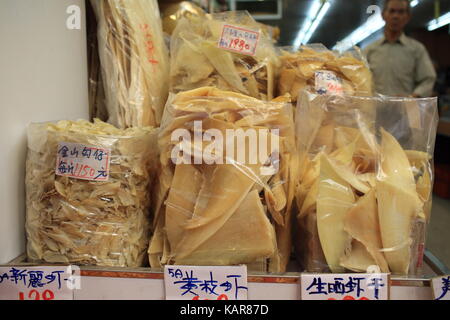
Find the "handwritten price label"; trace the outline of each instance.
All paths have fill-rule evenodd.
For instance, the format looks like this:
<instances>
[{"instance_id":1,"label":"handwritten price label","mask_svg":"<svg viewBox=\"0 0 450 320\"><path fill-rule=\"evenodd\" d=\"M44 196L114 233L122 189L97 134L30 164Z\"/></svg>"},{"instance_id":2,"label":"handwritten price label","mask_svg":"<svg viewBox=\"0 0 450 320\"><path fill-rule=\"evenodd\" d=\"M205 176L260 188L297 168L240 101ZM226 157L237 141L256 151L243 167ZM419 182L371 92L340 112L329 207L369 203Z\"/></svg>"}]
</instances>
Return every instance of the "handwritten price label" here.
<instances>
[{"instance_id":1,"label":"handwritten price label","mask_svg":"<svg viewBox=\"0 0 450 320\"><path fill-rule=\"evenodd\" d=\"M165 266L164 273L164 280L167 300L246 300L248 291L247 282L247 266L177 266Z\"/></svg>"},{"instance_id":2,"label":"handwritten price label","mask_svg":"<svg viewBox=\"0 0 450 320\"><path fill-rule=\"evenodd\" d=\"M221 37L218 43L218 47L227 50L240 53L241 54L254 56L255 55L259 39L259 32L235 26L229 25L224 25L223 28Z\"/></svg>"},{"instance_id":3,"label":"handwritten price label","mask_svg":"<svg viewBox=\"0 0 450 320\"><path fill-rule=\"evenodd\" d=\"M301 274L301 294L302 300L388 300L389 280L389 274L383 273L373 273L361 274Z\"/></svg>"},{"instance_id":4,"label":"handwritten price label","mask_svg":"<svg viewBox=\"0 0 450 320\"><path fill-rule=\"evenodd\" d=\"M315 71L315 84L316 92L320 94L334 94L339 95L343 94L343 88L341 80L334 72L325 70L323 71Z\"/></svg>"},{"instance_id":5,"label":"handwritten price label","mask_svg":"<svg viewBox=\"0 0 450 320\"><path fill-rule=\"evenodd\" d=\"M62 176L66 176L79 179L95 181L107 181L109 177L110 150L81 144L65 142L60 142L58 146L55 174Z\"/></svg>"},{"instance_id":6,"label":"handwritten price label","mask_svg":"<svg viewBox=\"0 0 450 320\"><path fill-rule=\"evenodd\" d=\"M72 274L72 266L50 267L51 266L28 267L10 266L12 267L0 267L0 300L73 300L73 289L75 289L74 282L75 277Z\"/></svg>"},{"instance_id":7,"label":"handwritten price label","mask_svg":"<svg viewBox=\"0 0 450 320\"><path fill-rule=\"evenodd\" d=\"M450 275L446 275L444 276L436 277L432 279L431 283L433 291L433 295L435 300L450 300Z\"/></svg>"}]
</instances>

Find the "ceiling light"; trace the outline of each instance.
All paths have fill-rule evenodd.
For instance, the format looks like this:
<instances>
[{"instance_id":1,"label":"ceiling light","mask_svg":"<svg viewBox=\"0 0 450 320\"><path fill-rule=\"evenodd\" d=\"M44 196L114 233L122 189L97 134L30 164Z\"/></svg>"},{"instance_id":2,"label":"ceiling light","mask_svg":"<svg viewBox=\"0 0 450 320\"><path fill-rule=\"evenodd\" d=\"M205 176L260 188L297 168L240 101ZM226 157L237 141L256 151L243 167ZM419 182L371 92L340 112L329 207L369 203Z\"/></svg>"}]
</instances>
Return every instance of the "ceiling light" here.
<instances>
[{"instance_id":1,"label":"ceiling light","mask_svg":"<svg viewBox=\"0 0 450 320\"><path fill-rule=\"evenodd\" d=\"M432 31L448 24L450 24L450 12L447 13L436 19L434 19L428 23L428 31Z\"/></svg>"},{"instance_id":2,"label":"ceiling light","mask_svg":"<svg viewBox=\"0 0 450 320\"><path fill-rule=\"evenodd\" d=\"M308 14L301 28L298 33L293 45L295 50L299 48L301 44L304 44L308 42L321 22L324 17L329 9L331 5L328 1L318 0L314 0L308 12Z\"/></svg>"}]
</instances>

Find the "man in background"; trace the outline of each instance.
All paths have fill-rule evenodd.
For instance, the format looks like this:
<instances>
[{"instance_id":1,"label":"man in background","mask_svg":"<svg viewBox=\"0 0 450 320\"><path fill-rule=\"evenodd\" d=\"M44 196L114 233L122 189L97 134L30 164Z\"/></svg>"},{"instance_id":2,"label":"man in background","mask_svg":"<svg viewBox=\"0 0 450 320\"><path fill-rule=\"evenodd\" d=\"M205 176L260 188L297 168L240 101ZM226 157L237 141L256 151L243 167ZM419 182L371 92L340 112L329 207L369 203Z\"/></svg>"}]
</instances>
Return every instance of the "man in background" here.
<instances>
[{"instance_id":1,"label":"man in background","mask_svg":"<svg viewBox=\"0 0 450 320\"><path fill-rule=\"evenodd\" d=\"M426 49L421 43L405 35L403 31L411 17L411 9L409 0L385 0L382 16L386 23L384 30L384 37L368 46L365 53L374 77L375 86L376 92L386 95L394 96L427 97L431 95L436 78L436 73Z\"/></svg>"}]
</instances>

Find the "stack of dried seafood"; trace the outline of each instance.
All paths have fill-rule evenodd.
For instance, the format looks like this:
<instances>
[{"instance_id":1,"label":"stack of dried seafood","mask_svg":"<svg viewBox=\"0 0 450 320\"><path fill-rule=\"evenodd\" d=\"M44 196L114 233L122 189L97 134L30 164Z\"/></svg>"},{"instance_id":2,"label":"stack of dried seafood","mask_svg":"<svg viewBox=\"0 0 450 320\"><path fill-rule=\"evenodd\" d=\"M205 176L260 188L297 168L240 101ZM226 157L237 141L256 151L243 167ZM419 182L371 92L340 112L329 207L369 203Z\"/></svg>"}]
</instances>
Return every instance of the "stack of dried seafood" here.
<instances>
[{"instance_id":1,"label":"stack of dried seafood","mask_svg":"<svg viewBox=\"0 0 450 320\"><path fill-rule=\"evenodd\" d=\"M425 235L425 227L430 215L432 183L432 158L437 121L435 99L368 98L318 95L303 91L298 108L296 120L297 134L303 138L299 143L300 183L296 190L298 230L296 241L296 248L304 269L314 272L330 271L337 273L347 270L364 272L376 265L381 271L401 275L416 274L420 271ZM394 111L407 121L392 122L385 117L391 117ZM390 114L383 114L382 109L390 108Z\"/></svg>"},{"instance_id":2,"label":"stack of dried seafood","mask_svg":"<svg viewBox=\"0 0 450 320\"><path fill-rule=\"evenodd\" d=\"M301 90L309 86L316 87L316 72L325 70L333 72L339 78L343 93L350 95L357 95L370 96L373 92L372 76L369 68L363 57L357 52L348 52L340 56L326 49L323 45L302 46L299 51L294 52L287 50L281 50L281 54L280 58L282 64L278 81L278 94L283 95L287 93L291 94L294 104Z\"/></svg>"},{"instance_id":3,"label":"stack of dried seafood","mask_svg":"<svg viewBox=\"0 0 450 320\"><path fill-rule=\"evenodd\" d=\"M56 263L69 263L111 266L120 266L135 267L144 265L146 261L146 252L150 234L149 213L150 195L148 191L157 158L156 150L156 131L150 127L132 128L123 131L101 121L89 122L81 120L75 122L69 121L62 121L55 123L31 124L28 132L28 155L26 167L26 192L27 206L26 229L28 241L27 250L29 260ZM102 181L84 180L55 174L60 143L73 143L86 146L86 150L71 150L67 152L86 152L87 157L91 157L91 146L108 150L109 163L109 178Z\"/></svg>"},{"instance_id":4,"label":"stack of dried seafood","mask_svg":"<svg viewBox=\"0 0 450 320\"><path fill-rule=\"evenodd\" d=\"M98 45L102 71L102 76L106 98L106 105L109 116L108 122L120 128L126 128L134 126L159 126L168 91L169 57L163 36L162 27L157 0L135 0L131 1L117 0L92 0L91 3L95 10L98 23Z\"/></svg>"},{"instance_id":5,"label":"stack of dried seafood","mask_svg":"<svg viewBox=\"0 0 450 320\"><path fill-rule=\"evenodd\" d=\"M211 87L205 87L170 96L164 113L159 140L161 151L161 167L154 224L155 232L149 247L150 265L157 268L165 264L217 265L249 264L251 269L278 271L284 271L289 260L291 249L291 206L294 195L294 185L297 167L291 105L283 98L268 103L248 96Z\"/></svg>"},{"instance_id":6,"label":"stack of dried seafood","mask_svg":"<svg viewBox=\"0 0 450 320\"><path fill-rule=\"evenodd\" d=\"M252 19L246 12L228 12L227 13L202 16L192 15L179 21L171 39L171 70L170 74L171 92L180 92L206 86L212 86L224 90L236 92L251 96L263 100L271 100L274 96L274 78L279 62L271 39L261 30L261 26ZM241 30L253 32L258 35L256 47L253 55L222 49L219 45L226 24Z\"/></svg>"}]
</instances>

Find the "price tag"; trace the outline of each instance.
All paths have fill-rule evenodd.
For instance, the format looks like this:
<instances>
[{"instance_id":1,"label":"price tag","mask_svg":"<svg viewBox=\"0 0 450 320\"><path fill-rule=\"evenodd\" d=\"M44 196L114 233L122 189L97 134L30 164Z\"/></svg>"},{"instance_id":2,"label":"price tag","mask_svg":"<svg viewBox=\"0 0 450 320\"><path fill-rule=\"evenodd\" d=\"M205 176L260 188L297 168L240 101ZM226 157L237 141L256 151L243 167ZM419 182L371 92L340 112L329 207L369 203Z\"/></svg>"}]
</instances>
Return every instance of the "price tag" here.
<instances>
[{"instance_id":1,"label":"price tag","mask_svg":"<svg viewBox=\"0 0 450 320\"><path fill-rule=\"evenodd\" d=\"M302 300L389 300L389 274L383 273L378 273L356 274L301 274L301 296Z\"/></svg>"},{"instance_id":2,"label":"price tag","mask_svg":"<svg viewBox=\"0 0 450 320\"><path fill-rule=\"evenodd\" d=\"M97 181L107 181L109 177L110 151L109 149L101 148L74 143L66 142L60 142L58 146L55 174L62 176L66 176L79 179Z\"/></svg>"},{"instance_id":3,"label":"price tag","mask_svg":"<svg viewBox=\"0 0 450 320\"><path fill-rule=\"evenodd\" d=\"M446 275L444 276L436 277L432 279L431 284L432 286L433 296L435 300L450 300L450 275Z\"/></svg>"},{"instance_id":4,"label":"price tag","mask_svg":"<svg viewBox=\"0 0 450 320\"><path fill-rule=\"evenodd\" d=\"M177 265L175 266L165 266L164 273L164 277L166 296L166 300L246 300L248 291L247 282L247 266L183 266Z\"/></svg>"},{"instance_id":5,"label":"price tag","mask_svg":"<svg viewBox=\"0 0 450 320\"><path fill-rule=\"evenodd\" d=\"M20 266L10 266L8 267L0 267L0 300L73 300L73 290L78 288L80 275L73 275L73 270L80 270L75 266L40 266L36 267Z\"/></svg>"},{"instance_id":6,"label":"price tag","mask_svg":"<svg viewBox=\"0 0 450 320\"><path fill-rule=\"evenodd\" d=\"M318 94L330 94L335 95L333 94L339 95L343 94L343 88L341 79L332 71L321 70L323 71L315 71L315 89Z\"/></svg>"},{"instance_id":7,"label":"price tag","mask_svg":"<svg viewBox=\"0 0 450 320\"><path fill-rule=\"evenodd\" d=\"M222 31L221 39L220 37L218 44L218 47L227 50L240 53L241 54L254 56L255 55L259 39L259 32L235 26L229 25L224 25Z\"/></svg>"}]
</instances>

